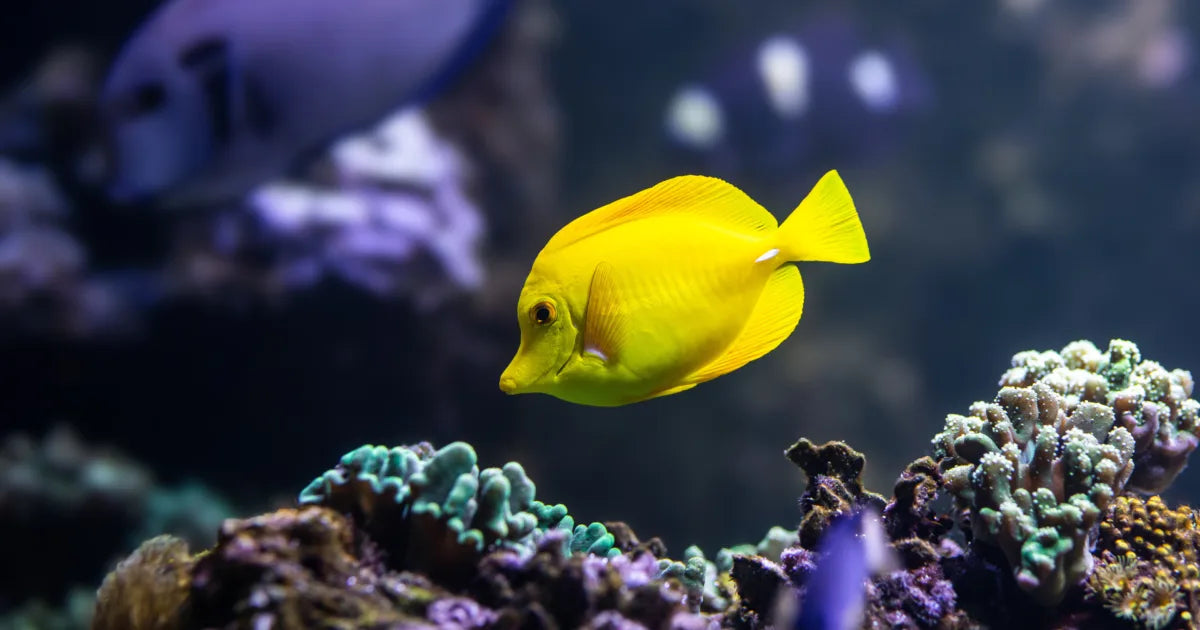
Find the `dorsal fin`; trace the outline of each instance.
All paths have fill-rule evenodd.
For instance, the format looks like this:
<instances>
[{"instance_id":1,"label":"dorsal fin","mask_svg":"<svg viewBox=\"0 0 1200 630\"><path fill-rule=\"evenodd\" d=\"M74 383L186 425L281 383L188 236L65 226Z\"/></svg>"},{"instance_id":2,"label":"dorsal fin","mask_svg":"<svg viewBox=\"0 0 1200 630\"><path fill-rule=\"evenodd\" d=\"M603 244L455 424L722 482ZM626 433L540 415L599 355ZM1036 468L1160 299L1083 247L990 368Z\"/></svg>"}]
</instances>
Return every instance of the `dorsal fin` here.
<instances>
[{"instance_id":1,"label":"dorsal fin","mask_svg":"<svg viewBox=\"0 0 1200 630\"><path fill-rule=\"evenodd\" d=\"M771 351L792 333L802 314L804 295L803 285L798 269L793 265L783 265L771 274L745 326L735 341L728 347L723 355L683 380L684 383L700 383L733 371Z\"/></svg>"},{"instance_id":2,"label":"dorsal fin","mask_svg":"<svg viewBox=\"0 0 1200 630\"><path fill-rule=\"evenodd\" d=\"M553 251L618 225L651 217L686 214L739 233L750 234L763 233L776 228L778 224L774 216L738 188L718 178L686 174L666 180L652 187L608 204L579 217L565 226L549 240L543 251Z\"/></svg>"},{"instance_id":3,"label":"dorsal fin","mask_svg":"<svg viewBox=\"0 0 1200 630\"><path fill-rule=\"evenodd\" d=\"M599 358L607 363L615 359L619 354L626 337L625 317L620 308L621 303L618 294L618 285L612 264L602 261L596 266L591 280L585 314L585 326L582 352Z\"/></svg>"}]
</instances>

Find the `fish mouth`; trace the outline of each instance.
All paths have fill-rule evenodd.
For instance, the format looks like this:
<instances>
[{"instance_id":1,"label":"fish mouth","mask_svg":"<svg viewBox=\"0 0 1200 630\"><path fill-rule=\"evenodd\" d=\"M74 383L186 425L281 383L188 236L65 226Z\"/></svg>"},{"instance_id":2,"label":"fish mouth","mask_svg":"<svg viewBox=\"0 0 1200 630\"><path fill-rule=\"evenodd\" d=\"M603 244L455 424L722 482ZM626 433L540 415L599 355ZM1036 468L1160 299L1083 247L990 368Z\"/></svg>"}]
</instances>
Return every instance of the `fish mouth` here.
<instances>
[{"instance_id":1,"label":"fish mouth","mask_svg":"<svg viewBox=\"0 0 1200 630\"><path fill-rule=\"evenodd\" d=\"M514 376L509 375L509 368L502 373L499 384L500 390L509 395L531 392L531 387L544 379L553 371L555 379L562 373L570 362L573 353L568 353L562 364L555 369L556 366L552 364L544 371L528 381L528 385L523 386L519 386L517 380Z\"/></svg>"}]
</instances>

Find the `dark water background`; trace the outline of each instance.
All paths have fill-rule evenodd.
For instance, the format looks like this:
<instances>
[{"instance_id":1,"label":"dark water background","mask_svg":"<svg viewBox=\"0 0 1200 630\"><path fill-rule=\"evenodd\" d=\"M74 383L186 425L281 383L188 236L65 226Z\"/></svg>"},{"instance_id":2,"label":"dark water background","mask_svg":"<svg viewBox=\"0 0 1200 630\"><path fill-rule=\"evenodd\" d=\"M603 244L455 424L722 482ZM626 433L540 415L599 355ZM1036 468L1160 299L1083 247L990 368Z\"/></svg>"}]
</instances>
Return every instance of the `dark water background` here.
<instances>
[{"instance_id":1,"label":"dark water background","mask_svg":"<svg viewBox=\"0 0 1200 630\"><path fill-rule=\"evenodd\" d=\"M168 481L199 477L251 512L275 497L290 497L355 445L464 440L475 445L484 466L520 460L537 483L540 499L566 503L580 520L626 520L643 536L660 535L673 551L695 542L706 549L757 539L773 524L793 525L801 478L781 453L795 438L842 439L868 454L868 485L885 493L905 463L923 454L946 414L991 397L1011 355L1022 349L1056 349L1075 339L1130 338L1167 367L1200 370L1197 271L1200 267L1200 78L1194 62L1165 86L1146 86L1121 64L1061 50L1107 18L1117 30L1133 2L1061 3L1026 21L993 2L843 3L866 32L899 34L911 47L935 92L933 107L907 121L888 151L864 160L819 151L793 167L791 177L748 171L731 180L782 217L826 169L838 167L856 198L874 260L864 266L805 265L806 312L793 337L765 359L690 392L619 409L586 409L543 396L505 397L495 384L519 337L511 311L530 260L553 231L578 214L690 168L663 140L663 107L680 83L704 75L781 24L804 21L810 5L782 2L669 2L572 2L555 5L563 30L547 61L563 132L554 217L532 225L488 214L499 235L488 247L488 298L460 299L432 314L333 282L293 295L284 307L252 303L233 308L187 299L153 308L141 335L113 340L8 335L0 354L0 422L5 430L40 434L57 421L70 423L90 442L115 445ZM81 42L108 56L153 3L57 1L20 7L0 21L0 86L14 83L58 42ZM97 267L155 258L164 217L117 211L84 196L75 206L73 223ZM1170 8L1168 23L1194 47L1200 16L1187 2L1152 2ZM1170 490L1174 499L1196 501L1200 478L1190 470Z\"/></svg>"}]
</instances>

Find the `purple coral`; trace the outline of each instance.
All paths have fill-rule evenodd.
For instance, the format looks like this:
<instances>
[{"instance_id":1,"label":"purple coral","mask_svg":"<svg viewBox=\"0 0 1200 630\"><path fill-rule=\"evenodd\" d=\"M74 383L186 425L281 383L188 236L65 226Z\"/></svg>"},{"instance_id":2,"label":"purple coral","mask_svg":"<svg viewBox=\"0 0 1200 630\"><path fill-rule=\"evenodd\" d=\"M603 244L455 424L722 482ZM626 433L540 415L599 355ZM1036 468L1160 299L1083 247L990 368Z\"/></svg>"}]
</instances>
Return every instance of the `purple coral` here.
<instances>
[{"instance_id":1,"label":"purple coral","mask_svg":"<svg viewBox=\"0 0 1200 630\"><path fill-rule=\"evenodd\" d=\"M495 621L497 617L496 612L481 606L473 600L460 597L446 597L434 601L429 605L426 615L429 621L446 630L467 630L487 627Z\"/></svg>"},{"instance_id":2,"label":"purple coral","mask_svg":"<svg viewBox=\"0 0 1200 630\"><path fill-rule=\"evenodd\" d=\"M891 627L934 627L941 620L957 612L957 597L951 582L945 578L939 565L935 563L912 570L897 571L875 579L867 593L872 605Z\"/></svg>"},{"instance_id":3,"label":"purple coral","mask_svg":"<svg viewBox=\"0 0 1200 630\"><path fill-rule=\"evenodd\" d=\"M589 588L595 588L604 578L606 572L610 570L616 571L623 583L629 587L638 587L651 582L659 575L658 560L650 552L636 552L632 554L623 554L611 558L597 555L589 554L584 558L583 567L584 575Z\"/></svg>"},{"instance_id":4,"label":"purple coral","mask_svg":"<svg viewBox=\"0 0 1200 630\"><path fill-rule=\"evenodd\" d=\"M483 218L478 208L466 195L467 173L462 159L453 145L437 136L420 109L405 109L383 122L374 133L347 138L333 148L332 158L338 181L337 189L279 182L262 186L249 197L250 210L258 219L259 228L280 254L277 278L286 285L306 285L330 274L380 295L393 295L409 289L422 255L436 263L437 274L459 289L476 289L484 280L478 251L483 232Z\"/></svg>"}]
</instances>

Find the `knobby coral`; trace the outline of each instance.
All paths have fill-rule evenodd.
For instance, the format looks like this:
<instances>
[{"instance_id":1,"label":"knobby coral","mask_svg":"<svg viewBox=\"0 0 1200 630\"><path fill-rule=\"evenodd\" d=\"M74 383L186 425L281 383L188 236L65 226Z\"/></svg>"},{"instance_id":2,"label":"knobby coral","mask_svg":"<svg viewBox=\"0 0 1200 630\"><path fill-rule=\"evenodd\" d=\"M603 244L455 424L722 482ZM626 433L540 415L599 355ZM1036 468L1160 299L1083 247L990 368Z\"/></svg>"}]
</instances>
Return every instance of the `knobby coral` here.
<instances>
[{"instance_id":1,"label":"knobby coral","mask_svg":"<svg viewBox=\"0 0 1200 630\"><path fill-rule=\"evenodd\" d=\"M566 533L564 551L619 555L620 551L602 523L576 525L564 505L548 505L534 499L536 488L519 463L509 462L501 468L479 469L475 452L467 443L455 442L435 451L427 442L408 447L363 446L345 455L336 467L318 477L299 495L301 505L323 505L348 514L387 552L390 566L424 572L438 580L455 585L469 577L483 553L501 547L529 553L546 532L556 530Z\"/></svg>"},{"instance_id":2,"label":"knobby coral","mask_svg":"<svg viewBox=\"0 0 1200 630\"><path fill-rule=\"evenodd\" d=\"M1197 402L1188 398L1192 388L1191 375L1181 369L1168 373L1155 362L1143 361L1135 344L1113 339L1106 354L1087 341L1072 342L1060 352L1023 352L1013 356L1013 367L999 380L1002 386L993 403L975 402L967 416L949 414L944 430L933 439L933 452L941 461L945 482L960 509L968 512L973 538L1002 549L1020 586L1044 604L1056 603L1092 572L1094 530L1115 496L1124 491L1166 487L1179 472L1197 443Z\"/></svg>"}]
</instances>

